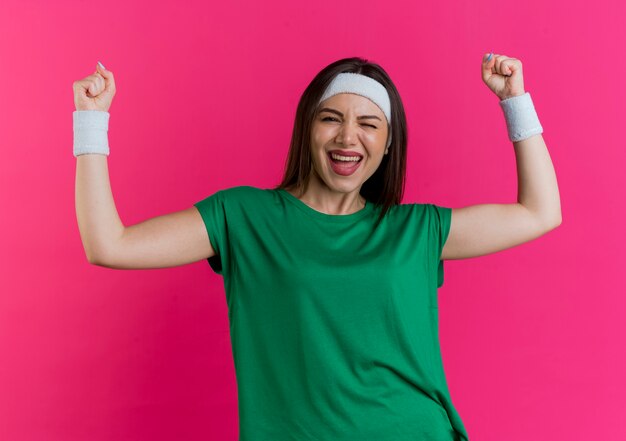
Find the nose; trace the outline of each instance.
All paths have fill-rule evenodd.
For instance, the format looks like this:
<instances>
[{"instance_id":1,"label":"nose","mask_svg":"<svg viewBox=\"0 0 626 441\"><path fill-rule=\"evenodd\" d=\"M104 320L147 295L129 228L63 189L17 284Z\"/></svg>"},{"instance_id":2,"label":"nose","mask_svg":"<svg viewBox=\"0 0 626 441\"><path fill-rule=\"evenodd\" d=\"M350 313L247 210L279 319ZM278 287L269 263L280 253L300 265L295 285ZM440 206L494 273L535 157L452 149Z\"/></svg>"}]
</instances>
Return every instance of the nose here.
<instances>
[{"instance_id":1,"label":"nose","mask_svg":"<svg viewBox=\"0 0 626 441\"><path fill-rule=\"evenodd\" d=\"M346 145L350 145L354 144L357 138L356 129L351 123L343 123L341 127L338 139L338 142Z\"/></svg>"}]
</instances>

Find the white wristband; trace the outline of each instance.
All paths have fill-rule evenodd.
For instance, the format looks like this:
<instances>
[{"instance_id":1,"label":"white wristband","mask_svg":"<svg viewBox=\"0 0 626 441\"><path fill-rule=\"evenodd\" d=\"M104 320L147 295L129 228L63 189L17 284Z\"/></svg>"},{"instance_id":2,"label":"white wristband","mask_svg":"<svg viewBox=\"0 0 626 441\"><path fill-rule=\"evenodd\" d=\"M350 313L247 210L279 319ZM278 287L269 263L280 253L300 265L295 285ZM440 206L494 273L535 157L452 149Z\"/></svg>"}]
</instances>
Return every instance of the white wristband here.
<instances>
[{"instance_id":1,"label":"white wristband","mask_svg":"<svg viewBox=\"0 0 626 441\"><path fill-rule=\"evenodd\" d=\"M530 95L527 91L525 94L505 99L499 102L505 116L509 139L514 142L523 140L537 134L543 133L543 129L540 123Z\"/></svg>"},{"instance_id":2,"label":"white wristband","mask_svg":"<svg viewBox=\"0 0 626 441\"><path fill-rule=\"evenodd\" d=\"M73 111L73 124L74 136L73 153L75 157L84 154L100 154L108 156L109 152L108 138L107 134L110 115L109 112L92 110Z\"/></svg>"}]
</instances>

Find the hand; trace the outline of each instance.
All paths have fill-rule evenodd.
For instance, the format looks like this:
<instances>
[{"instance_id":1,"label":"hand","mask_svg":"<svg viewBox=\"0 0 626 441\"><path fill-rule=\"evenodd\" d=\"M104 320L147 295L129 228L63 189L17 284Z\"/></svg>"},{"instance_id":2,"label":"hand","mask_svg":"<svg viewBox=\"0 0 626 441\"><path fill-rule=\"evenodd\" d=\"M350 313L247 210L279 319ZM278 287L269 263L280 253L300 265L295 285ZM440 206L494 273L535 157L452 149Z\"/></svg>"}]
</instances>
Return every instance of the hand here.
<instances>
[{"instance_id":1,"label":"hand","mask_svg":"<svg viewBox=\"0 0 626 441\"><path fill-rule=\"evenodd\" d=\"M482 78L485 84L502 100L516 96L522 95L525 93L523 81L522 62L515 58L510 58L504 55L493 54L490 60L487 60L489 54L485 54L482 63Z\"/></svg>"},{"instance_id":2,"label":"hand","mask_svg":"<svg viewBox=\"0 0 626 441\"><path fill-rule=\"evenodd\" d=\"M73 85L74 95L74 102L77 110L96 110L108 112L113 98L115 94L115 83L113 73L103 68L97 63L95 73L88 76L81 80L74 81Z\"/></svg>"}]
</instances>

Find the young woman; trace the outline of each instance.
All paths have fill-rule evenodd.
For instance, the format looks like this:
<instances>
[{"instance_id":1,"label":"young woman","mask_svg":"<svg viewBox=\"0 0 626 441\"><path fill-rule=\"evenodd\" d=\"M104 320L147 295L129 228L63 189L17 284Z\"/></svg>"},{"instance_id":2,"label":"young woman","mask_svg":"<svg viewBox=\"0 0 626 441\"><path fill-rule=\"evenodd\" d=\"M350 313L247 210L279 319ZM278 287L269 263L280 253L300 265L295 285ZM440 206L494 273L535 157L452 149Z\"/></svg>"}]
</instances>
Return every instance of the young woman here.
<instances>
[{"instance_id":1,"label":"young woman","mask_svg":"<svg viewBox=\"0 0 626 441\"><path fill-rule=\"evenodd\" d=\"M90 263L111 268L164 268L207 259L213 270L224 277L239 395L240 441L346 440L468 440L468 435L448 392L439 346L437 288L443 284L443 260L469 258L499 251L533 240L558 226L561 221L559 196L555 174L529 94L524 91L520 60L492 54L482 60L482 79L500 99L518 164L519 193L516 204L480 204L456 209L432 204L401 204L406 172L407 128L402 100L387 73L378 65L358 57L339 60L326 67L310 82L299 102L284 178L274 189L239 186L218 191L187 209L124 227L116 211L107 171L109 108L116 89L113 74L99 65L95 73L75 83L74 154L77 158L76 205L80 234Z\"/></svg>"}]
</instances>

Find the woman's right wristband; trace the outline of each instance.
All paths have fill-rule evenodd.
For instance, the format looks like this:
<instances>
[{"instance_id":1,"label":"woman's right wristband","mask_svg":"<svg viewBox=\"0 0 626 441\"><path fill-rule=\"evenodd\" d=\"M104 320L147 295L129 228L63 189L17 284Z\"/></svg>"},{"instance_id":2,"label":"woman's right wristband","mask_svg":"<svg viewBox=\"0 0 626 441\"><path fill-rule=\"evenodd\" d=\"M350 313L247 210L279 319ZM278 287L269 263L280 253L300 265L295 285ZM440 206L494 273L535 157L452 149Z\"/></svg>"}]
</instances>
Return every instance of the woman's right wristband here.
<instances>
[{"instance_id":1,"label":"woman's right wristband","mask_svg":"<svg viewBox=\"0 0 626 441\"><path fill-rule=\"evenodd\" d=\"M84 154L100 154L109 156L108 134L108 124L110 116L109 112L93 110L73 111L73 131L74 135L73 152L75 157Z\"/></svg>"}]
</instances>

